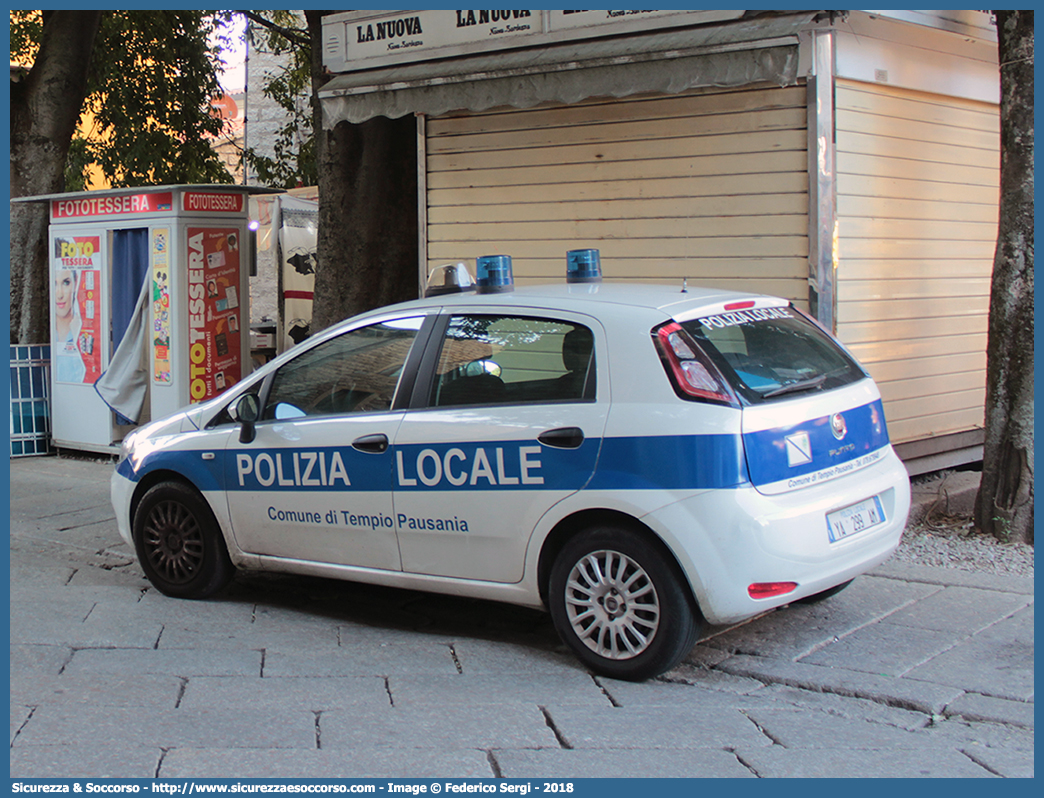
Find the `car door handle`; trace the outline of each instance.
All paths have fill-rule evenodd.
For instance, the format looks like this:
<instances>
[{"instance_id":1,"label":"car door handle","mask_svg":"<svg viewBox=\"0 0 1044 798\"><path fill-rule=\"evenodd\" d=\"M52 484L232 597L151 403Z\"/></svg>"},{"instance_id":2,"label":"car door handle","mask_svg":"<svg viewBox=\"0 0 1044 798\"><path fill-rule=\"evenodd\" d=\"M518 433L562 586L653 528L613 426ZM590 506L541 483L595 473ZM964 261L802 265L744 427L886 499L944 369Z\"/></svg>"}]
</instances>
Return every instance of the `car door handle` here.
<instances>
[{"instance_id":1,"label":"car door handle","mask_svg":"<svg viewBox=\"0 0 1044 798\"><path fill-rule=\"evenodd\" d=\"M538 441L545 445L557 448L572 449L580 447L584 440L584 433L579 427L566 427L546 431L538 436Z\"/></svg>"},{"instance_id":2,"label":"car door handle","mask_svg":"<svg viewBox=\"0 0 1044 798\"><path fill-rule=\"evenodd\" d=\"M389 444L389 438L384 434L374 434L361 437L352 442L352 447L359 451L366 453L380 454L385 452L388 448Z\"/></svg>"}]
</instances>

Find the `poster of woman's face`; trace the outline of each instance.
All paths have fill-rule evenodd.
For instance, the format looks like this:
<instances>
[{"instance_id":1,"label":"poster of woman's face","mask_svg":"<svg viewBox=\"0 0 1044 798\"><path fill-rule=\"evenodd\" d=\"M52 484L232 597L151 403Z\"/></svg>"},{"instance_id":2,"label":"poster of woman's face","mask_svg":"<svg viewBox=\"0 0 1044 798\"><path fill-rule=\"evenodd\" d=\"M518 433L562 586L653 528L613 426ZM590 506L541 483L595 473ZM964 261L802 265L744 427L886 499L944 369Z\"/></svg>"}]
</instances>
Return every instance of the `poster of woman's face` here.
<instances>
[{"instance_id":1,"label":"poster of woman's face","mask_svg":"<svg viewBox=\"0 0 1044 798\"><path fill-rule=\"evenodd\" d=\"M55 318L60 340L63 340L65 336L61 334L63 329L67 335L77 311L78 274L75 270L60 269L56 272L54 289L55 307Z\"/></svg>"}]
</instances>

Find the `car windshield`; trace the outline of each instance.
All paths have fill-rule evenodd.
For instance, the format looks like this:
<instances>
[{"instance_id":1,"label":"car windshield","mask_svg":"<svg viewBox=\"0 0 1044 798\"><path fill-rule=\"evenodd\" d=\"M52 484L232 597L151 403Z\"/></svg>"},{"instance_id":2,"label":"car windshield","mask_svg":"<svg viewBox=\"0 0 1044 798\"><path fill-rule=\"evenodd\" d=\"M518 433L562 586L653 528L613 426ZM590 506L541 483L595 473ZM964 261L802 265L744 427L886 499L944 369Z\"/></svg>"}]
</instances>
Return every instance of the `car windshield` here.
<instances>
[{"instance_id":1,"label":"car windshield","mask_svg":"<svg viewBox=\"0 0 1044 798\"><path fill-rule=\"evenodd\" d=\"M740 395L750 404L791 397L802 393L833 389L862 379L867 375L829 336L791 307L742 310L698 318L681 324L697 340Z\"/></svg>"}]
</instances>

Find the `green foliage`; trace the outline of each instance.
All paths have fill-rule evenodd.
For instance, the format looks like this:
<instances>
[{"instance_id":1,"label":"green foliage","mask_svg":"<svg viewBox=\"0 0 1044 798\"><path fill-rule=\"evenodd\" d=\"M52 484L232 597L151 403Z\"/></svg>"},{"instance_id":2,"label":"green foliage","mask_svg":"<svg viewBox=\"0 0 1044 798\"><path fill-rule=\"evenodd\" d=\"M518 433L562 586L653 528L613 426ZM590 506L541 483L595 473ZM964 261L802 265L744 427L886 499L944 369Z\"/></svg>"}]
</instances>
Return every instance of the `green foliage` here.
<instances>
[{"instance_id":1,"label":"green foliage","mask_svg":"<svg viewBox=\"0 0 1044 798\"><path fill-rule=\"evenodd\" d=\"M65 191L81 191L88 189L87 180L92 159L88 151L88 140L79 136L74 136L71 142L66 161L65 172Z\"/></svg>"},{"instance_id":2,"label":"green foliage","mask_svg":"<svg viewBox=\"0 0 1044 798\"><path fill-rule=\"evenodd\" d=\"M230 14L195 10L132 10L105 12L92 56L87 98L82 111L93 116L93 125L84 138L75 138L67 166L67 188L83 187L90 164L97 165L113 187L178 183L231 183L232 178L210 145L222 130L222 120L211 112L210 100L222 93L217 77L221 66L218 45L210 40L221 34ZM38 47L46 11L11 11L11 59L31 64Z\"/></svg>"},{"instance_id":3,"label":"green foliage","mask_svg":"<svg viewBox=\"0 0 1044 798\"><path fill-rule=\"evenodd\" d=\"M250 12L249 39L253 50L286 56L278 71L268 75L261 91L286 111L286 123L277 130L272 146L272 155L267 155L252 147L245 151L243 157L261 184L277 188L292 188L303 185L316 185L318 180L313 123L314 118L311 103L311 53L308 30L303 28L301 18L291 11Z\"/></svg>"},{"instance_id":4,"label":"green foliage","mask_svg":"<svg viewBox=\"0 0 1044 798\"><path fill-rule=\"evenodd\" d=\"M42 11L11 10L10 15L10 57L11 63L27 65L32 62L42 36L43 22Z\"/></svg>"}]
</instances>

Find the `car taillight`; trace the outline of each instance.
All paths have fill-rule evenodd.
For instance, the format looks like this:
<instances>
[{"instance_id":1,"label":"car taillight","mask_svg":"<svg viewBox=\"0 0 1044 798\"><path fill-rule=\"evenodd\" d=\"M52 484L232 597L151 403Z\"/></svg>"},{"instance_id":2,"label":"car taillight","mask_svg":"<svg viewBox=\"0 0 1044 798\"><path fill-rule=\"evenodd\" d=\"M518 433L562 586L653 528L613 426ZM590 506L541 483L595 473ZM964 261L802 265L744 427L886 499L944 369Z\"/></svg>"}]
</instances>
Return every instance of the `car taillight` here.
<instances>
[{"instance_id":1,"label":"car taillight","mask_svg":"<svg viewBox=\"0 0 1044 798\"><path fill-rule=\"evenodd\" d=\"M761 599L770 598L786 594L792 592L798 585L793 582L771 582L767 583L755 583L748 586L748 593L751 598L756 599Z\"/></svg>"},{"instance_id":2,"label":"car taillight","mask_svg":"<svg viewBox=\"0 0 1044 798\"><path fill-rule=\"evenodd\" d=\"M678 392L684 397L738 406L737 400L716 368L684 329L675 321L656 329L655 338L663 361Z\"/></svg>"}]
</instances>

